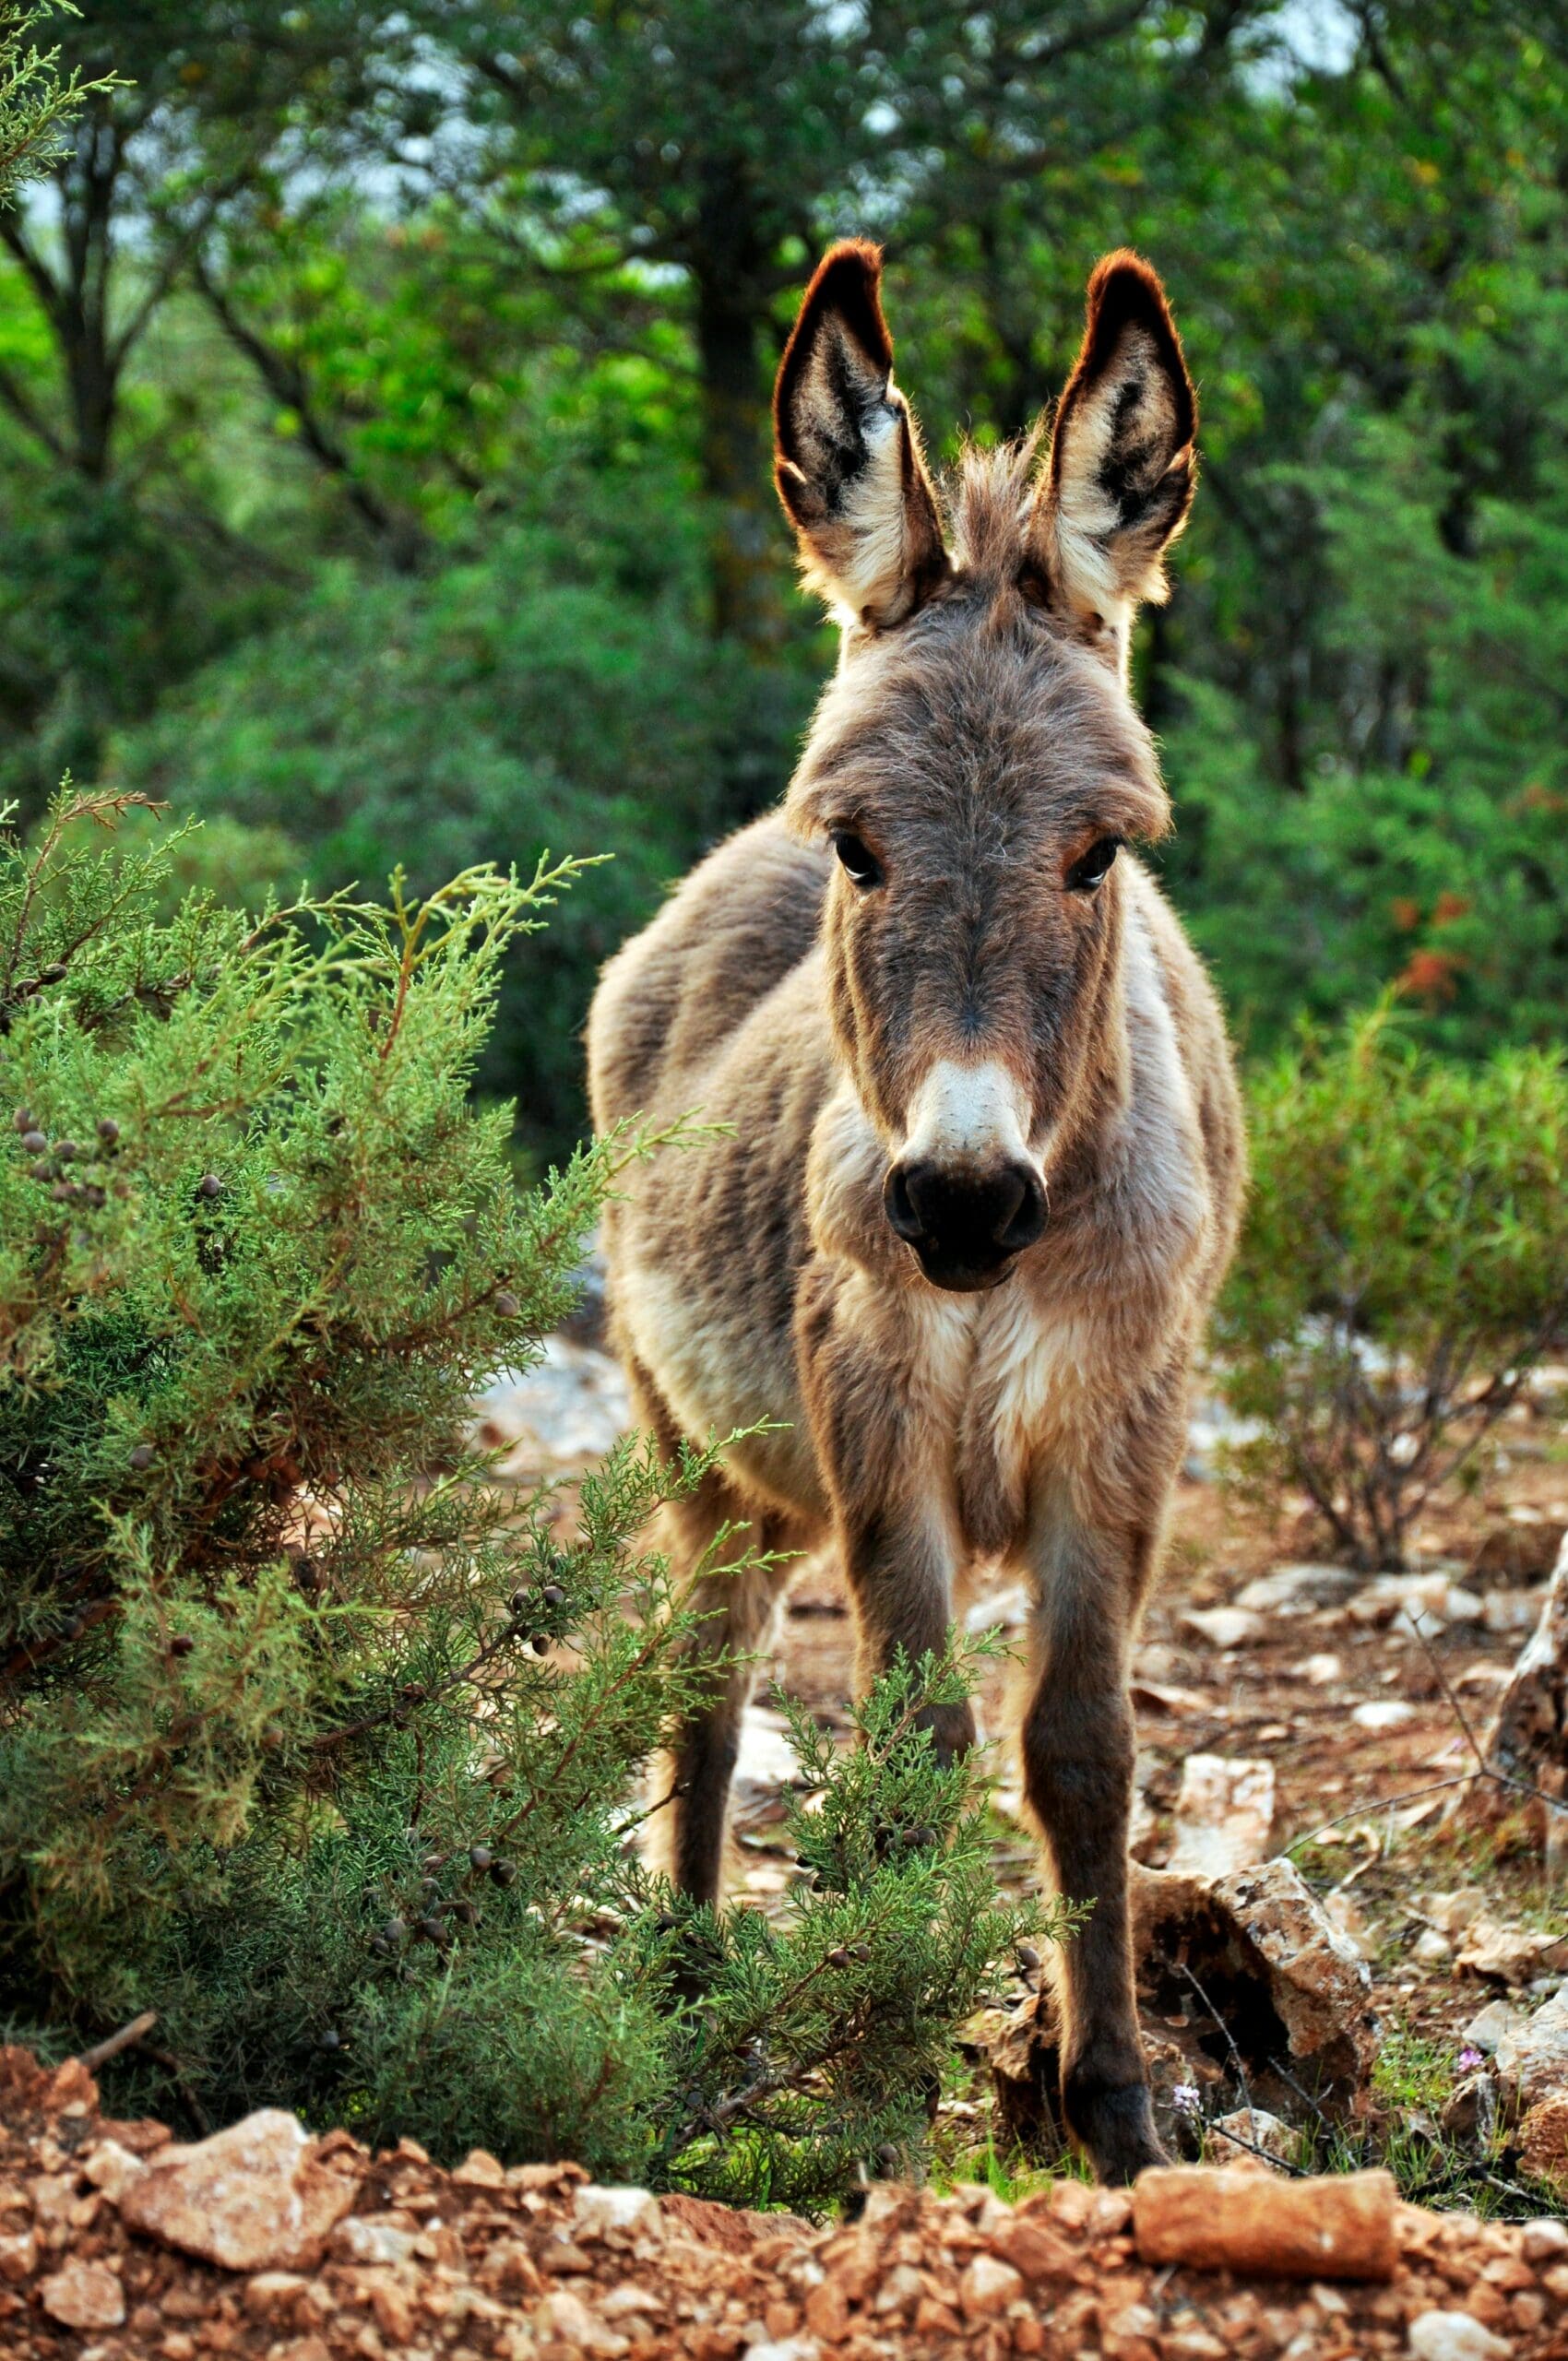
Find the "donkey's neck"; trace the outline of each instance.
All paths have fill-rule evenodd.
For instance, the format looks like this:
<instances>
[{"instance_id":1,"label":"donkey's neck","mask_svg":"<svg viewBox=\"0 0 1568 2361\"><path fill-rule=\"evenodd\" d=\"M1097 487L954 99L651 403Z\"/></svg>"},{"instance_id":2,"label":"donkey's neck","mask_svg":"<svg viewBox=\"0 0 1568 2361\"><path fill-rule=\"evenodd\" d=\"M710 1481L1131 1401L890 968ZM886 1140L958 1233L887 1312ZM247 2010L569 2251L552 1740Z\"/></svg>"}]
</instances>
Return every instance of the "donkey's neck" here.
<instances>
[{"instance_id":1,"label":"donkey's neck","mask_svg":"<svg viewBox=\"0 0 1568 2361\"><path fill-rule=\"evenodd\" d=\"M1124 1159L1129 1148L1137 1081L1134 1049L1136 972L1144 945L1134 931L1142 926L1126 896L1117 912L1107 956L1086 1016L1078 1062L1055 1131L1050 1160L1052 1200L1074 1198L1082 1188L1094 1186Z\"/></svg>"}]
</instances>

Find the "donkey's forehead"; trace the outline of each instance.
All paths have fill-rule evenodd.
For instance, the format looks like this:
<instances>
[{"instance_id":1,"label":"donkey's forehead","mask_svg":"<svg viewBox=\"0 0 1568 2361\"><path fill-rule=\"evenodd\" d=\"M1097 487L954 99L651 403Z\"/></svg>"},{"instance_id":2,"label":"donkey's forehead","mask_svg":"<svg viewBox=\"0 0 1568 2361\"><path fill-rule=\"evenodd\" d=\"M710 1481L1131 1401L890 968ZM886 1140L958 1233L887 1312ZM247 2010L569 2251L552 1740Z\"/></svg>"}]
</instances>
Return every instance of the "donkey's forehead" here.
<instances>
[{"instance_id":1,"label":"donkey's forehead","mask_svg":"<svg viewBox=\"0 0 1568 2361\"><path fill-rule=\"evenodd\" d=\"M823 698L790 795L791 811L802 825L821 825L858 808L938 808L962 801L994 801L1044 817L1115 797L1119 809L1107 816L1131 834L1158 835L1167 823L1168 807L1152 740L1121 682L1095 655L1016 611L1004 619L984 597L968 598L958 591L900 629L853 651Z\"/></svg>"}]
</instances>

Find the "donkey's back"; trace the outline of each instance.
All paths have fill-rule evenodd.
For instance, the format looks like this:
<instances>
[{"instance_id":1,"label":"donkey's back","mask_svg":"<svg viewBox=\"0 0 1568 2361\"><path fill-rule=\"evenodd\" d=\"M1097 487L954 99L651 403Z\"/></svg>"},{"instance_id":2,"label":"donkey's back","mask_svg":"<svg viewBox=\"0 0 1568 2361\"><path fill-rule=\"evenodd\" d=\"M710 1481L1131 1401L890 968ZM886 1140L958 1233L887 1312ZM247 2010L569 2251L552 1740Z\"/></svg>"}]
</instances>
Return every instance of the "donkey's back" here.
<instances>
[{"instance_id":1,"label":"donkey's back","mask_svg":"<svg viewBox=\"0 0 1568 2361\"><path fill-rule=\"evenodd\" d=\"M657 918L608 964L595 999L588 1031L588 1078L593 1121L600 1133L633 1116L669 1121L708 1103L713 1064L728 1053L751 1014L819 950L821 914L833 863L825 848L791 838L779 816L770 813L723 843L687 878Z\"/></svg>"}]
</instances>

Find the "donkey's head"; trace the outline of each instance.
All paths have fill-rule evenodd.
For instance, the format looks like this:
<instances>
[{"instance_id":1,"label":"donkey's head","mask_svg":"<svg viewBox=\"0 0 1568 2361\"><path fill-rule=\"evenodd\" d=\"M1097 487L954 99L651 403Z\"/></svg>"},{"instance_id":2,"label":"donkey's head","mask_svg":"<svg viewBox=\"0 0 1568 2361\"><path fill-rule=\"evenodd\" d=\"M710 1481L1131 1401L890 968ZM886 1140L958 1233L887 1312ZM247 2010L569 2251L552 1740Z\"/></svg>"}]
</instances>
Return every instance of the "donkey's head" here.
<instances>
[{"instance_id":1,"label":"donkey's head","mask_svg":"<svg viewBox=\"0 0 1568 2361\"><path fill-rule=\"evenodd\" d=\"M1046 1226L1051 1173L1095 1113L1112 1111L1126 1081L1120 995L1126 884L1121 847L1163 834L1170 817L1152 743L1126 690L1128 634L1137 600L1164 596L1162 552L1185 521L1194 477L1195 399L1158 279L1133 255L1111 255L1091 279L1085 343L1056 413L1054 433L997 454L968 453L940 504L904 396L894 387L875 248L855 243L833 248L811 282L776 387L777 479L809 576L844 625L841 666L818 711L787 808L797 829L830 840L837 858L826 919L833 1020L840 1054L886 1152L885 1215L932 1283L962 1291L995 1286Z\"/></svg>"}]
</instances>

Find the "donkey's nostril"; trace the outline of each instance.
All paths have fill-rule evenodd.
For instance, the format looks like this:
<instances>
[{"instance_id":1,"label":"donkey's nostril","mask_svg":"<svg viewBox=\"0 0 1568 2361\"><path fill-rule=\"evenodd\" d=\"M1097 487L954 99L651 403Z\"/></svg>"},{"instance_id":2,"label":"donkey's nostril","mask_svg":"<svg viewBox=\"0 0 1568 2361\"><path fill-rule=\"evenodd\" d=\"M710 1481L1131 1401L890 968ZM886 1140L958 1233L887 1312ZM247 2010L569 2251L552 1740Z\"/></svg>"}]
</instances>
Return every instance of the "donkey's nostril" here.
<instances>
[{"instance_id":1,"label":"donkey's nostril","mask_svg":"<svg viewBox=\"0 0 1568 2361\"><path fill-rule=\"evenodd\" d=\"M924 1235L923 1226L911 1200L904 1168L896 1165L889 1169L885 1183L884 1203L888 1220L897 1235L913 1245Z\"/></svg>"},{"instance_id":2,"label":"donkey's nostril","mask_svg":"<svg viewBox=\"0 0 1568 2361\"><path fill-rule=\"evenodd\" d=\"M1020 1161L990 1172L955 1171L931 1159L890 1167L884 1186L885 1209L896 1233L917 1250L927 1275L940 1284L973 1286L998 1275L1011 1258L1040 1236L1047 1219L1046 1192L1036 1171Z\"/></svg>"},{"instance_id":3,"label":"donkey's nostril","mask_svg":"<svg viewBox=\"0 0 1568 2361\"><path fill-rule=\"evenodd\" d=\"M1029 1167L1013 1167L1009 1178L1017 1182L1017 1195L1012 1210L994 1234L997 1243L1009 1253L1016 1253L1035 1241L1042 1233L1046 1226L1048 1204L1045 1189L1038 1175Z\"/></svg>"}]
</instances>

